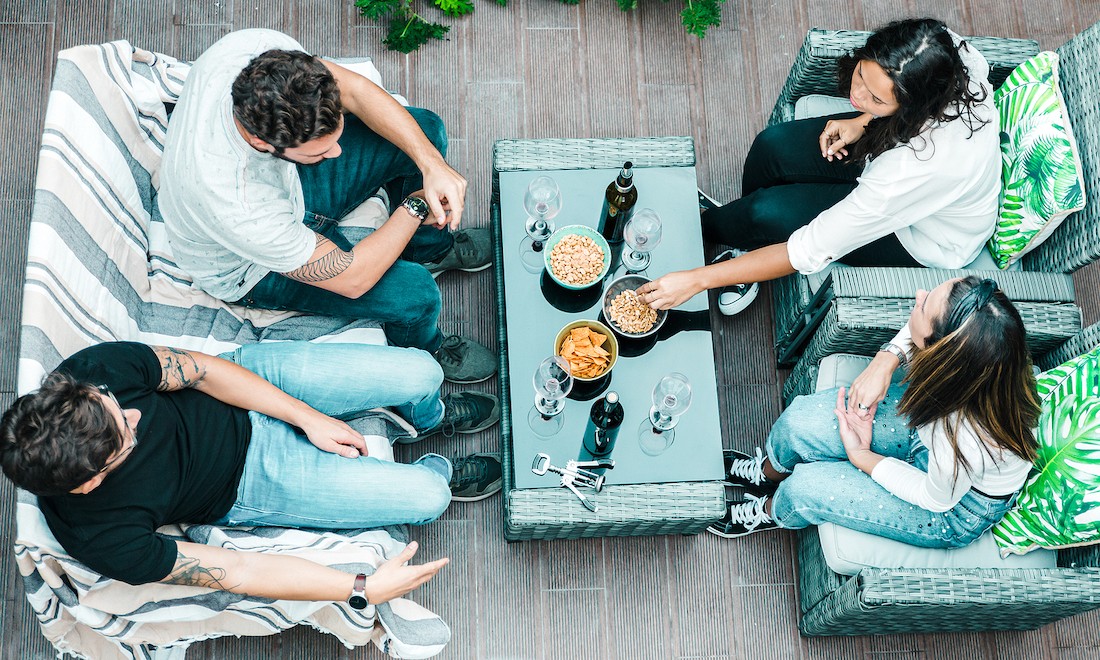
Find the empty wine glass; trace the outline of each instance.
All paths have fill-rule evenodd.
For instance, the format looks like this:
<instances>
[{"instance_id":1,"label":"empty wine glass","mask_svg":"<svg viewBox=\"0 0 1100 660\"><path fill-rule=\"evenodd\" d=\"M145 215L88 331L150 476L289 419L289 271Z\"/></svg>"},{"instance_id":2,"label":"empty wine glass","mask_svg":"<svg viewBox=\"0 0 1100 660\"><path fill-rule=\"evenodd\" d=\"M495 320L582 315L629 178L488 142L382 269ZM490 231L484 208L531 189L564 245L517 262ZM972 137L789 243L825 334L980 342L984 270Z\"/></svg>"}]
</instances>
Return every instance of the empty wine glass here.
<instances>
[{"instance_id":1,"label":"empty wine glass","mask_svg":"<svg viewBox=\"0 0 1100 660\"><path fill-rule=\"evenodd\" d=\"M552 436L559 431L564 423L564 400L571 390L574 382L567 360L559 356L553 356L542 361L534 374L533 383L535 391L534 406L529 412L528 423L537 436L545 438Z\"/></svg>"},{"instance_id":2,"label":"empty wine glass","mask_svg":"<svg viewBox=\"0 0 1100 660\"><path fill-rule=\"evenodd\" d=\"M675 428L679 418L690 407L692 390L689 379L682 373L675 372L661 378L653 390L653 404L648 418L639 425L639 444L644 453L655 456L667 450L675 440Z\"/></svg>"},{"instance_id":3,"label":"empty wine glass","mask_svg":"<svg viewBox=\"0 0 1100 660\"><path fill-rule=\"evenodd\" d=\"M527 235L520 244L521 259L525 269L532 273L540 272L544 266L544 260L542 252L545 242L555 229L553 218L561 211L561 194L557 183L550 176L538 176L530 182L524 197L524 207L528 215L525 226Z\"/></svg>"},{"instance_id":4,"label":"empty wine glass","mask_svg":"<svg viewBox=\"0 0 1100 660\"><path fill-rule=\"evenodd\" d=\"M631 250L623 253L622 262L630 273L635 273L645 270L651 262L650 252L660 244L663 232L662 223L658 214L651 209L646 208L637 211L624 227L623 234L624 240Z\"/></svg>"}]
</instances>

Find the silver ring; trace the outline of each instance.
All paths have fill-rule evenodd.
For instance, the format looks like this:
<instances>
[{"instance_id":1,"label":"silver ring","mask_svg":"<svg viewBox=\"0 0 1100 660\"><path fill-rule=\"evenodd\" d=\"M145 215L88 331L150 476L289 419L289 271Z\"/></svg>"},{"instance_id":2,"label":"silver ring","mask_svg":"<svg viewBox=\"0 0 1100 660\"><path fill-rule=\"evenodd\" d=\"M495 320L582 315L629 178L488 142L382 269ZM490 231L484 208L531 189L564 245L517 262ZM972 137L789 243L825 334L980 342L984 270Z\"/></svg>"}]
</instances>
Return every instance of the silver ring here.
<instances>
[{"instance_id":1,"label":"silver ring","mask_svg":"<svg viewBox=\"0 0 1100 660\"><path fill-rule=\"evenodd\" d=\"M861 403L857 403L857 408L863 411L867 411L871 408Z\"/></svg>"}]
</instances>

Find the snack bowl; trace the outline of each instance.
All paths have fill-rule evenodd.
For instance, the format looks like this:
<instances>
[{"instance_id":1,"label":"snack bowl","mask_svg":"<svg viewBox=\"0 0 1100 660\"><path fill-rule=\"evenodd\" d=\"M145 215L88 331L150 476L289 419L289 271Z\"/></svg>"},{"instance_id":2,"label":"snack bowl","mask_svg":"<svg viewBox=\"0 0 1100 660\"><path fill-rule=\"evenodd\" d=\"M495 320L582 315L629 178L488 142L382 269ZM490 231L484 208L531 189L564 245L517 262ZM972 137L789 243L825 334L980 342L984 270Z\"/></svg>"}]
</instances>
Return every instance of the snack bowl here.
<instances>
[{"instance_id":1,"label":"snack bowl","mask_svg":"<svg viewBox=\"0 0 1100 660\"><path fill-rule=\"evenodd\" d=\"M597 381L607 376L616 364L619 352L618 342L613 332L604 324L594 320L579 320L568 323L557 333L553 347L554 355L561 355L563 343L570 338L574 329L585 328L605 336L607 338L600 347L609 354L607 366L597 374L589 377L581 377L574 371L574 364L570 361L570 369L575 381L586 382Z\"/></svg>"},{"instance_id":2,"label":"snack bowl","mask_svg":"<svg viewBox=\"0 0 1100 660\"><path fill-rule=\"evenodd\" d=\"M545 270L556 284L571 290L583 290L600 283L610 270L611 264L611 250L606 240L596 229L583 225L568 225L557 229L547 240L543 249ZM551 264L551 257L554 250L563 238L571 235L585 236L592 239L602 251L603 255L602 269L597 277L590 281L582 284L571 284L561 279L555 274Z\"/></svg>"},{"instance_id":3,"label":"snack bowl","mask_svg":"<svg viewBox=\"0 0 1100 660\"><path fill-rule=\"evenodd\" d=\"M610 309L612 301L624 291L633 291L652 280L644 276L635 274L628 274L619 277L609 283L604 293L603 300L603 315L613 332L625 338L634 339L647 337L657 332L665 322L668 316L668 310L656 310L656 319L650 329L644 332L629 332L620 328L612 317Z\"/></svg>"}]
</instances>

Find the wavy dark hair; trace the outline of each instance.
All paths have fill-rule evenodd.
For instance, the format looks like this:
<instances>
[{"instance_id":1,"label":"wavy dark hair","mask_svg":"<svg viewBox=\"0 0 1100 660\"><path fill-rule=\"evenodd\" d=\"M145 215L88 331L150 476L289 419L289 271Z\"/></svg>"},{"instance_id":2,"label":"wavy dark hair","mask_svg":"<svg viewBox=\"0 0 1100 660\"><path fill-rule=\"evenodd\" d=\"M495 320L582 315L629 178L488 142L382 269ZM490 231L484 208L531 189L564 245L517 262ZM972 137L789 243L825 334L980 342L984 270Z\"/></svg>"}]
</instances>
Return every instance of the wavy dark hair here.
<instances>
[{"instance_id":1,"label":"wavy dark hair","mask_svg":"<svg viewBox=\"0 0 1100 660\"><path fill-rule=\"evenodd\" d=\"M966 421L985 442L985 450L992 455L990 446L1006 450L1032 462L1038 457L1034 433L1040 410L1030 355L1025 340L1025 330L1019 312L992 280L969 276L956 282L947 296L946 312L932 323L932 333L924 349L915 349L905 381L909 384L898 410L908 417L911 428L942 422L956 457L955 476L960 465L969 473L972 467L958 451L957 433L960 423Z\"/></svg>"},{"instance_id":2,"label":"wavy dark hair","mask_svg":"<svg viewBox=\"0 0 1100 660\"><path fill-rule=\"evenodd\" d=\"M51 496L68 493L94 477L106 464L111 454L123 446L124 436L116 420L106 409L96 387L77 381L67 374L55 372L47 376L39 390L18 398L0 421L0 464L6 476L18 486L37 495Z\"/></svg>"},{"instance_id":3,"label":"wavy dark hair","mask_svg":"<svg viewBox=\"0 0 1100 660\"><path fill-rule=\"evenodd\" d=\"M838 62L839 87L841 94L850 95L852 76L859 62L872 61L881 66L892 82L899 109L891 116L875 118L868 123L863 137L848 148L851 163L874 158L901 144L908 144L922 132L930 119L941 123L962 119L972 133L990 121L976 116L974 108L986 99L988 92L973 93L969 90L970 76L943 21L930 18L897 20L874 32L863 45Z\"/></svg>"},{"instance_id":4,"label":"wavy dark hair","mask_svg":"<svg viewBox=\"0 0 1100 660\"><path fill-rule=\"evenodd\" d=\"M256 57L239 73L232 86L233 115L250 133L273 146L280 155L286 148L293 148L311 140L333 134L339 126L342 113L339 89L333 75L316 57L300 51L269 50Z\"/></svg>"}]
</instances>

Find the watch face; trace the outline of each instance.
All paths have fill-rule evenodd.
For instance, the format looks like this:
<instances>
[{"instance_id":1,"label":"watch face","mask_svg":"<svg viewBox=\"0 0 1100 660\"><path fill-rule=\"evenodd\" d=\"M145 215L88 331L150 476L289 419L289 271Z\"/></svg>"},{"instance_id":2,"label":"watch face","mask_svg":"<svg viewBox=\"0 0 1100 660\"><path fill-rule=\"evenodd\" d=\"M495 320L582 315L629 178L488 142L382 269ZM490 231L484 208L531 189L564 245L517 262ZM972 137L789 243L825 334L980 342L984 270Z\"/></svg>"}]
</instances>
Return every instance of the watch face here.
<instances>
[{"instance_id":1,"label":"watch face","mask_svg":"<svg viewBox=\"0 0 1100 660\"><path fill-rule=\"evenodd\" d=\"M404 206L411 212L422 220L427 218L427 217L430 212L430 207L426 201L417 197L408 197L404 202Z\"/></svg>"},{"instance_id":2,"label":"watch face","mask_svg":"<svg viewBox=\"0 0 1100 660\"><path fill-rule=\"evenodd\" d=\"M357 595L352 595L348 600L348 604L353 608L357 610L361 610L366 608L368 604L367 598Z\"/></svg>"}]
</instances>

